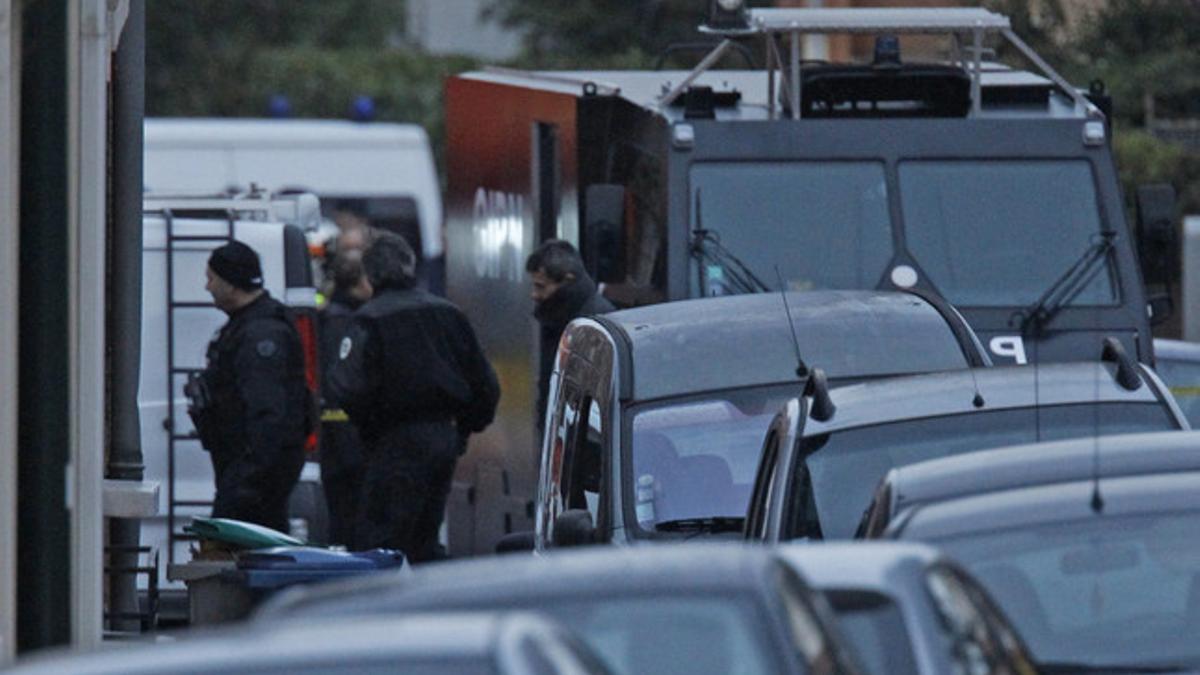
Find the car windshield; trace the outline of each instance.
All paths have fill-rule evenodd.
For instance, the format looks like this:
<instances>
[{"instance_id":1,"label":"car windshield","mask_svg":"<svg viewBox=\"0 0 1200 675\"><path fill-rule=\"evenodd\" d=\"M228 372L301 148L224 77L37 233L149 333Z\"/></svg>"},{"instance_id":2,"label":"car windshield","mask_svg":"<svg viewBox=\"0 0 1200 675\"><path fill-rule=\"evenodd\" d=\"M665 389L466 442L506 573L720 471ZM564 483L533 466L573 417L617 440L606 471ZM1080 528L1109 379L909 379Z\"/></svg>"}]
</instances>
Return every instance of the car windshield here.
<instances>
[{"instance_id":1,"label":"car windshield","mask_svg":"<svg viewBox=\"0 0 1200 675\"><path fill-rule=\"evenodd\" d=\"M776 265L791 290L876 288L892 256L892 233L883 163L859 162L698 163L690 171L692 203L699 203L692 216L692 229L703 229L715 236L721 247L747 267L758 278L777 288ZM693 296L738 293L729 280L731 271L716 258L697 256L691 276ZM820 251L820 255L804 255L805 251Z\"/></svg>"},{"instance_id":2,"label":"car windshield","mask_svg":"<svg viewBox=\"0 0 1200 675\"><path fill-rule=\"evenodd\" d=\"M805 459L796 464L792 482L795 488L789 497L794 515L787 538L809 537L830 539L851 537L880 480L893 468L981 449L1086 436L1177 429L1166 408L1156 403L1091 403L1023 408L928 418L851 429L803 439Z\"/></svg>"},{"instance_id":3,"label":"car windshield","mask_svg":"<svg viewBox=\"0 0 1200 675\"><path fill-rule=\"evenodd\" d=\"M639 526L645 530L653 530L661 524L683 520L713 518L744 518L753 484L764 438L773 416L787 399L800 393L796 385L742 390L704 397L662 402L637 412L633 419L631 443L632 475L626 477L635 487L635 509Z\"/></svg>"},{"instance_id":4,"label":"car windshield","mask_svg":"<svg viewBox=\"0 0 1200 675\"><path fill-rule=\"evenodd\" d=\"M905 238L909 250L941 294L953 304L966 307L1030 306L1094 244L1102 229L1090 164L1081 160L1037 161L993 161L905 161L898 168ZM1090 277L1072 301L1081 305L1110 305L1117 301L1110 259L1095 266Z\"/></svg>"},{"instance_id":5,"label":"car windshield","mask_svg":"<svg viewBox=\"0 0 1200 675\"><path fill-rule=\"evenodd\" d=\"M839 627L851 643L858 657L870 675L916 675L917 671L911 642L899 607L886 595L867 591L835 589L823 590L837 614Z\"/></svg>"},{"instance_id":6,"label":"car windshield","mask_svg":"<svg viewBox=\"0 0 1200 675\"><path fill-rule=\"evenodd\" d=\"M764 638L771 632L761 622L760 615L749 601L729 594L709 594L702 597L674 594L608 597L603 603L589 600L544 603L538 607L571 628L616 674L654 673L658 675L726 674L753 675L779 672L778 665L768 656L777 648Z\"/></svg>"},{"instance_id":7,"label":"car windshield","mask_svg":"<svg viewBox=\"0 0 1200 675\"><path fill-rule=\"evenodd\" d=\"M982 583L1020 632L1040 663L1109 666L1200 666L1200 546L1200 512L1177 513L1129 516L1113 515L939 539L934 542L963 564Z\"/></svg>"}]
</instances>

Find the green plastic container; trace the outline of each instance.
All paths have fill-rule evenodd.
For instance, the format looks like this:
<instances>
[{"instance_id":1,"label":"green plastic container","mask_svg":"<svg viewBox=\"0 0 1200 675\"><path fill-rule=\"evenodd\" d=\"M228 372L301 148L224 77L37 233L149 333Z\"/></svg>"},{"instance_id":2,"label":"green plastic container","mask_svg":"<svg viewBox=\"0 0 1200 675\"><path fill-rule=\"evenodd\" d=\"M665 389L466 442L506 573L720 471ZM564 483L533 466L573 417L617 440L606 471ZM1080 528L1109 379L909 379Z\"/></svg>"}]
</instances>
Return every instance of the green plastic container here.
<instances>
[{"instance_id":1,"label":"green plastic container","mask_svg":"<svg viewBox=\"0 0 1200 675\"><path fill-rule=\"evenodd\" d=\"M285 546L302 546L306 543L289 535L267 527L239 520L220 518L208 518L196 517L191 524L185 527L184 531L195 535L202 539L221 543L233 548L248 549L258 549Z\"/></svg>"}]
</instances>

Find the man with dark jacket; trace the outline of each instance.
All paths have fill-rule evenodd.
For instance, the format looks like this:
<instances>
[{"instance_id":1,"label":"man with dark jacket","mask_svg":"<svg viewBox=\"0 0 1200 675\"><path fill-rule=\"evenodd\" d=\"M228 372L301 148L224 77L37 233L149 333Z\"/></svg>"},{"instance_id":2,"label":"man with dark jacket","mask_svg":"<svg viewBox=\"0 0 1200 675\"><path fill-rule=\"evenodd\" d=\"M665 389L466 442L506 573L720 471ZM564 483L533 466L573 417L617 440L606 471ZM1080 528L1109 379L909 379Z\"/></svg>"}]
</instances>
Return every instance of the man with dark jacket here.
<instances>
[{"instance_id":1,"label":"man with dark jacket","mask_svg":"<svg viewBox=\"0 0 1200 675\"><path fill-rule=\"evenodd\" d=\"M262 288L262 273L258 255L244 243L233 241L214 250L208 262L206 287L217 307L230 317L207 348L207 367L200 376L188 383L189 410L204 447L211 453L216 479L213 516L247 521L288 532L287 501L304 464L304 445L309 426L309 401L301 342L289 310Z\"/></svg>"},{"instance_id":2,"label":"man with dark jacket","mask_svg":"<svg viewBox=\"0 0 1200 675\"><path fill-rule=\"evenodd\" d=\"M467 435L483 430L493 419L500 392L495 372L487 360L465 315L455 306L416 287L416 255L401 236L383 231L363 253L363 267L375 294L355 314L338 350L339 361L331 369L326 391L347 413L361 434L367 454L366 491L355 542L359 548L385 547L402 550L413 563L438 558L437 538L458 456L465 450Z\"/></svg>"},{"instance_id":3,"label":"man with dark jacket","mask_svg":"<svg viewBox=\"0 0 1200 675\"><path fill-rule=\"evenodd\" d=\"M364 484L365 457L358 431L344 412L323 396L322 407L320 447L321 479L330 518L329 543L353 548ZM321 312L320 333L320 356L322 380L327 381L333 365L338 362L338 351L355 311L371 297L372 290L362 267L361 250L345 249L338 252L329 269L333 284L331 296Z\"/></svg>"},{"instance_id":4,"label":"man with dark jacket","mask_svg":"<svg viewBox=\"0 0 1200 675\"><path fill-rule=\"evenodd\" d=\"M598 292L596 285L586 271L578 251L567 241L552 239L542 243L526 260L526 269L531 281L531 298L535 304L534 315L541 325L540 344L541 352L537 404L539 433L543 428L550 381L559 341L566 326L572 319L614 311L614 306Z\"/></svg>"}]
</instances>

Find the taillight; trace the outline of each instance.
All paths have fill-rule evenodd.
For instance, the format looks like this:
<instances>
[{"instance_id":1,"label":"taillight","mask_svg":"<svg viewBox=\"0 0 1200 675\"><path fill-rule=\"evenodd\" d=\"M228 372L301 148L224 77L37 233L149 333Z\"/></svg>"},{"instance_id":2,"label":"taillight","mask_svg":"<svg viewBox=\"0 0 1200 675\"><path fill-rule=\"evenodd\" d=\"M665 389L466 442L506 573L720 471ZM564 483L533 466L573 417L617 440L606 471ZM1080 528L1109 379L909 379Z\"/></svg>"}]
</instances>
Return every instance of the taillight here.
<instances>
[{"instance_id":1,"label":"taillight","mask_svg":"<svg viewBox=\"0 0 1200 675\"><path fill-rule=\"evenodd\" d=\"M296 325L300 338L304 359L306 384L314 401L318 400L319 374L318 348L316 320L315 313L311 310L298 312L296 319ZM308 453L316 452L318 445L318 435L315 430L307 436L305 447Z\"/></svg>"}]
</instances>

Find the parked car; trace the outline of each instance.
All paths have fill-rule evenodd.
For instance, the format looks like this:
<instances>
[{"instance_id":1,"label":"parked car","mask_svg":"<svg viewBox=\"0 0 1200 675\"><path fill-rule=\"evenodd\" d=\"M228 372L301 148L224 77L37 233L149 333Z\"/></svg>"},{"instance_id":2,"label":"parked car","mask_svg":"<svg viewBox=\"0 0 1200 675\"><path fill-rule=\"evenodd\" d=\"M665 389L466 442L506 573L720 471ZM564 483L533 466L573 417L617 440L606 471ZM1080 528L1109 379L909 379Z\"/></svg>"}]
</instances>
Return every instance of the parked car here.
<instances>
[{"instance_id":1,"label":"parked car","mask_svg":"<svg viewBox=\"0 0 1200 675\"><path fill-rule=\"evenodd\" d=\"M747 513L745 537L770 542L800 538L835 539L852 537L879 481L894 467L986 448L1026 442L1108 434L1185 429L1189 426L1165 386L1149 368L1133 362L1114 340L1108 342L1103 361L997 367L899 378L829 389L819 373L812 378L805 396L788 400L773 421L765 437L755 488Z\"/></svg>"},{"instance_id":2,"label":"parked car","mask_svg":"<svg viewBox=\"0 0 1200 675\"><path fill-rule=\"evenodd\" d=\"M316 675L418 673L422 675L604 675L608 672L591 652L558 625L529 613L465 613L418 615L402 617L339 617L336 621L308 620L302 623L282 623L214 633L169 643L34 658L4 672L16 675L151 675L223 675L230 673L253 675Z\"/></svg>"},{"instance_id":3,"label":"parked car","mask_svg":"<svg viewBox=\"0 0 1200 675\"><path fill-rule=\"evenodd\" d=\"M871 536L933 543L962 564L990 593L1023 635L1043 672L1200 672L1200 538L1200 432L1111 436L1017 446L917 464L893 471L876 496L875 508L889 504L890 517L869 518L884 528L868 527Z\"/></svg>"},{"instance_id":4,"label":"parked car","mask_svg":"<svg viewBox=\"0 0 1200 675\"><path fill-rule=\"evenodd\" d=\"M1181 409L1193 427L1200 425L1200 344L1176 340L1154 339L1155 370L1170 389Z\"/></svg>"},{"instance_id":5,"label":"parked car","mask_svg":"<svg viewBox=\"0 0 1200 675\"><path fill-rule=\"evenodd\" d=\"M1032 674L1037 671L1021 637L979 584L963 569L933 547L909 543L866 542L862 543L796 544L779 547L779 554L824 595L838 616L838 624L871 675L936 675L946 673Z\"/></svg>"},{"instance_id":6,"label":"parked car","mask_svg":"<svg viewBox=\"0 0 1200 675\"><path fill-rule=\"evenodd\" d=\"M409 576L385 574L286 591L259 609L259 621L372 614L404 614L431 610L534 609L556 619L586 642L614 672L628 675L812 673L859 673L824 598L810 590L800 575L765 549L744 546L695 543L668 547L597 547L537 556L503 556L441 563L418 568Z\"/></svg>"},{"instance_id":7,"label":"parked car","mask_svg":"<svg viewBox=\"0 0 1200 675\"><path fill-rule=\"evenodd\" d=\"M832 381L844 383L895 375L954 370L991 363L972 331L951 306L909 292L811 291L782 295L762 294L680 301L627 310L573 322L563 335L550 388L532 543L539 550L581 542L619 543L740 532L763 438L773 413L784 400L799 393L806 374L802 363L821 364Z\"/></svg>"}]
</instances>

